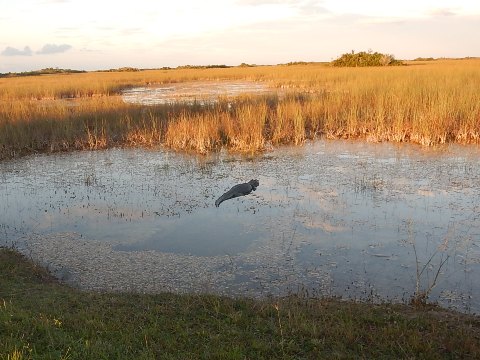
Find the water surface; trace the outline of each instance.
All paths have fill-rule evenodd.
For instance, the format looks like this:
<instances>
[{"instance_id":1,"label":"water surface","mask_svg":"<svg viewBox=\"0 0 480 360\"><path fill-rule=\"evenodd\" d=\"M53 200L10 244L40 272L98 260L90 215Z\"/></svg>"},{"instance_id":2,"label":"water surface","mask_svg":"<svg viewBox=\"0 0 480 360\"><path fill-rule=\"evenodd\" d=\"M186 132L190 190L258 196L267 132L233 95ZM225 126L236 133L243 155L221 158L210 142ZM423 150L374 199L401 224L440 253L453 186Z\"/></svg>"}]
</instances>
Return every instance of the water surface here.
<instances>
[{"instance_id":1,"label":"water surface","mask_svg":"<svg viewBox=\"0 0 480 360\"><path fill-rule=\"evenodd\" d=\"M199 105L212 104L218 102L220 98L225 99L232 98L247 94L254 95L276 93L264 83L249 81L203 81L175 83L145 87L139 87L126 90L121 94L125 102L146 105L171 104L179 103L184 104L201 104Z\"/></svg>"},{"instance_id":2,"label":"water surface","mask_svg":"<svg viewBox=\"0 0 480 360\"><path fill-rule=\"evenodd\" d=\"M438 275L430 300L465 311L479 312L480 308L480 174L480 149L455 145L434 149L425 149L411 145L376 144L340 141L317 141L301 147L287 147L249 157L223 152L205 157L180 154L161 149L113 149L104 151L34 156L0 163L0 237L2 244L15 244L35 258L47 264L68 282L87 288L154 292L163 291L205 291L238 296L280 295L299 290L319 295L333 295L374 300L408 301L415 290L418 265L420 289L426 290ZM215 208L214 200L232 185L258 178L261 186L251 195L227 201Z\"/></svg>"}]
</instances>

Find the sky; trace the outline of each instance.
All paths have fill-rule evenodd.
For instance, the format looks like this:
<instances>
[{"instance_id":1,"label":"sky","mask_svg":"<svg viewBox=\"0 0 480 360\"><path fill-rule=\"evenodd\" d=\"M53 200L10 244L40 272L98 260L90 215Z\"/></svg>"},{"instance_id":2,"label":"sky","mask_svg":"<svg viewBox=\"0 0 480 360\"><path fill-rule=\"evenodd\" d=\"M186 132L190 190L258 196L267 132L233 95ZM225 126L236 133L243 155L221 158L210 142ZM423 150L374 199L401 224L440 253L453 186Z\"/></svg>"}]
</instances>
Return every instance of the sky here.
<instances>
[{"instance_id":1,"label":"sky","mask_svg":"<svg viewBox=\"0 0 480 360\"><path fill-rule=\"evenodd\" d=\"M294 61L330 61L347 52L371 50L394 55L398 59L411 59L419 57L453 57L480 56L480 0L403 0L399 1L373 0L178 0L171 1L141 0L126 1L94 0L0 0L0 73L28 71L52 67L90 71L123 67L156 68L167 66L223 64L227 65L252 64L276 64Z\"/></svg>"}]
</instances>

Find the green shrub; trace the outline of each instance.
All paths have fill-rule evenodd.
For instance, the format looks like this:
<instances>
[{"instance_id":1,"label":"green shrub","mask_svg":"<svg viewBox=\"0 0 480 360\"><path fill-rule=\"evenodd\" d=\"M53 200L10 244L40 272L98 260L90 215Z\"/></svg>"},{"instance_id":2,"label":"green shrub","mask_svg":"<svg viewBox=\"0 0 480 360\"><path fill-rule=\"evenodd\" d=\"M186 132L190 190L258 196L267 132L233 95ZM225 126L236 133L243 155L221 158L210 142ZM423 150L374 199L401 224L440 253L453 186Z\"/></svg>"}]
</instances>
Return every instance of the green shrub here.
<instances>
[{"instance_id":1,"label":"green shrub","mask_svg":"<svg viewBox=\"0 0 480 360\"><path fill-rule=\"evenodd\" d=\"M403 62L395 59L393 55L389 54L384 54L377 52L372 53L371 51L366 52L364 51L356 53L352 50L352 53L346 53L341 56L332 62L332 65L338 67L355 67L378 66L388 66L403 65Z\"/></svg>"}]
</instances>

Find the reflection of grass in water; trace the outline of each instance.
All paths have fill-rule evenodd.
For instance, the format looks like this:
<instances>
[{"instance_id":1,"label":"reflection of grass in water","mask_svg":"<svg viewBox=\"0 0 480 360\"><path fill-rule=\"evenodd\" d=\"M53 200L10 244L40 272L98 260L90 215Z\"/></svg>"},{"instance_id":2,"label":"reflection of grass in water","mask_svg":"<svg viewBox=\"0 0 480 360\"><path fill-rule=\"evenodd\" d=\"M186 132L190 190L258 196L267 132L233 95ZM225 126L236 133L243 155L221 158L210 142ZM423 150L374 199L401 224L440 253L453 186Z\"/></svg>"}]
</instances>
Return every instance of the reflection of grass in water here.
<instances>
[{"instance_id":1,"label":"reflection of grass in water","mask_svg":"<svg viewBox=\"0 0 480 360\"><path fill-rule=\"evenodd\" d=\"M468 245L465 244L471 242L469 238L464 239L460 238L455 238L455 227L450 225L442 243L436 246L434 250L422 261L419 255L414 233L413 232L413 220L407 221L408 240L406 242L413 250L415 258L415 291L411 299L411 303L415 305L425 305L433 290L438 284L442 276L447 276L444 271L447 264L451 259L455 260L454 257L459 255L459 252L463 246L468 253Z\"/></svg>"},{"instance_id":2,"label":"reflection of grass in water","mask_svg":"<svg viewBox=\"0 0 480 360\"><path fill-rule=\"evenodd\" d=\"M62 151L74 149L95 149L120 145L139 146L166 144L177 149L193 150L203 153L225 146L234 150L251 152L261 150L270 145L287 143L300 144L306 139L321 136L332 138L363 138L373 141L409 141L426 145L449 142L476 143L480 142L480 100L476 85L480 77L478 60L431 62L427 65L390 68L348 69L329 68L323 65L311 65L194 70L150 71L130 73L93 73L69 75L58 75L23 78L0 79L0 158L39 151ZM117 95L122 87L144 86L148 83L174 83L201 79L265 80L270 86L289 89L287 96L241 96L229 103L226 99L215 105L159 105L148 107L124 103ZM74 100L60 100L72 96Z\"/></svg>"},{"instance_id":3,"label":"reflection of grass in water","mask_svg":"<svg viewBox=\"0 0 480 360\"><path fill-rule=\"evenodd\" d=\"M85 186L92 186L97 184L97 179L95 173L85 173L84 176L84 182Z\"/></svg>"},{"instance_id":4,"label":"reflection of grass in water","mask_svg":"<svg viewBox=\"0 0 480 360\"><path fill-rule=\"evenodd\" d=\"M364 175L360 178L355 177L354 182L354 190L356 193L375 192L381 190L383 187L384 183L383 179L379 178L376 174L371 175L373 176L368 176Z\"/></svg>"}]
</instances>

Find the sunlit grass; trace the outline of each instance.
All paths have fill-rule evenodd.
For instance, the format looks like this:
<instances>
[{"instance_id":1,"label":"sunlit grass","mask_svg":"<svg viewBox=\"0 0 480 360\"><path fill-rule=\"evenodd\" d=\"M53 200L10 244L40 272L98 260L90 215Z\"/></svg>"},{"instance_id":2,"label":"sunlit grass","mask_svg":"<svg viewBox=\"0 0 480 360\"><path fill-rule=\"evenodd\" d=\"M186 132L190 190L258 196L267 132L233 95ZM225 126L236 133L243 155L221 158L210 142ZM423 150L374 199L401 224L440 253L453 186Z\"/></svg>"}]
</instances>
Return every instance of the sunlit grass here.
<instances>
[{"instance_id":1,"label":"sunlit grass","mask_svg":"<svg viewBox=\"0 0 480 360\"><path fill-rule=\"evenodd\" d=\"M281 144L301 144L306 140L321 136L332 138L361 138L370 141L412 142L428 146L450 142L480 143L480 59L428 62L399 67L377 68L334 68L324 64L211 69L153 70L136 72L64 74L32 77L0 79L0 157L4 158L26 153L78 149L94 149L112 146L151 146L163 144L179 150L192 150L204 153L226 147L232 150L250 152ZM173 105L142 106L123 103L118 93L122 88L188 81L239 80L263 81L273 89L279 89L282 93L277 96L242 96L235 100L222 99L218 104L209 106Z\"/></svg>"}]
</instances>

